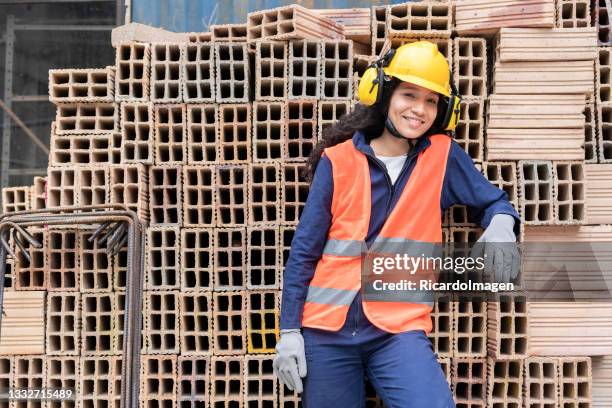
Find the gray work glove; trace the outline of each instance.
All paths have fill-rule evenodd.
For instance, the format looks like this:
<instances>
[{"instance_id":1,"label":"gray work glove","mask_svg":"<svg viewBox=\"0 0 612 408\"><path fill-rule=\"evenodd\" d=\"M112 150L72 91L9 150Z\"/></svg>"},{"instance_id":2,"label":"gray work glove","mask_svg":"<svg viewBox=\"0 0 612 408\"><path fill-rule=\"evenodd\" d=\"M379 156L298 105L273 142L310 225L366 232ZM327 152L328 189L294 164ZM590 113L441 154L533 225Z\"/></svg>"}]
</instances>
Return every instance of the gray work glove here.
<instances>
[{"instance_id":1,"label":"gray work glove","mask_svg":"<svg viewBox=\"0 0 612 408\"><path fill-rule=\"evenodd\" d=\"M492 219L489 225L480 238L475 244L470 254L471 258L484 257L484 272L494 276L495 282L504 283L509 282L517 276L520 268L520 256L516 242L516 237L514 233L514 226L515 220L513 216L505 214L496 214Z\"/></svg>"},{"instance_id":2,"label":"gray work glove","mask_svg":"<svg viewBox=\"0 0 612 408\"><path fill-rule=\"evenodd\" d=\"M278 377L280 382L285 385L291 390L300 393L303 391L303 387L301 377L305 377L307 373L304 342L300 329L288 329L280 331L280 339L276 346L277 355L274 359L273 364L274 373Z\"/></svg>"}]
</instances>

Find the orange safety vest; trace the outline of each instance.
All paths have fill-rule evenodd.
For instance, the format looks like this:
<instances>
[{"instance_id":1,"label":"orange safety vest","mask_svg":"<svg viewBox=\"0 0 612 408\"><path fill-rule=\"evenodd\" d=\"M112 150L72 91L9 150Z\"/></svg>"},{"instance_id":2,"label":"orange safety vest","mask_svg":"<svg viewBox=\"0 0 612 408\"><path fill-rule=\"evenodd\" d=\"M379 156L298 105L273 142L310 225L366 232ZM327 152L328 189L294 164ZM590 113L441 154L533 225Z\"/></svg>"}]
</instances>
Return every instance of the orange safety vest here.
<instances>
[{"instance_id":1,"label":"orange safety vest","mask_svg":"<svg viewBox=\"0 0 612 408\"><path fill-rule=\"evenodd\" d=\"M361 267L362 251L367 249L365 241L369 227L371 208L371 183L367 157L354 146L353 141L349 140L324 150L331 162L334 187L331 209L332 220L325 247L309 286L302 318L302 326L333 331L339 331L345 322L349 307L361 287ZM441 243L442 237L440 200L451 138L443 134L429 136L432 145L419 153L416 165L397 203L384 224L372 247L391 243L415 241L429 243ZM429 302L418 303L406 302L366 301L362 299L363 310L370 322L382 330L392 333L421 329L428 333L433 329L430 314L433 303Z\"/></svg>"}]
</instances>

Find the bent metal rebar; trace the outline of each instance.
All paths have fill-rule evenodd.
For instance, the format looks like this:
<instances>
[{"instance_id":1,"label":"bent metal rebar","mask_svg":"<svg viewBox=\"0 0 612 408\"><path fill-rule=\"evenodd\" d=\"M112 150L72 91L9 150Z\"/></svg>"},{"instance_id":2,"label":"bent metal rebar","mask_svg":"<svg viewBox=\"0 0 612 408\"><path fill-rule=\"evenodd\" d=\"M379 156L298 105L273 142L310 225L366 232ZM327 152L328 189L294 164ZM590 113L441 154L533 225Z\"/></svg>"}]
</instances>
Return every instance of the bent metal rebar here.
<instances>
[{"instance_id":1,"label":"bent metal rebar","mask_svg":"<svg viewBox=\"0 0 612 408\"><path fill-rule=\"evenodd\" d=\"M121 403L123 407L137 408L139 404L140 345L141 341L142 315L141 315L145 228L135 213L123 205L108 205L76 206L18 212L0 215L0 282L4 282L6 269L7 254L15 255L8 242L11 233L16 245L27 260L29 259L23 239L33 246L40 248L42 244L34 239L27 231L26 227L37 226L100 224L89 239L100 238L100 242L106 244L108 254L115 254L127 244L126 311L124 317L124 328L122 360ZM0 329L1 331L2 305L4 287L0 284Z\"/></svg>"}]
</instances>

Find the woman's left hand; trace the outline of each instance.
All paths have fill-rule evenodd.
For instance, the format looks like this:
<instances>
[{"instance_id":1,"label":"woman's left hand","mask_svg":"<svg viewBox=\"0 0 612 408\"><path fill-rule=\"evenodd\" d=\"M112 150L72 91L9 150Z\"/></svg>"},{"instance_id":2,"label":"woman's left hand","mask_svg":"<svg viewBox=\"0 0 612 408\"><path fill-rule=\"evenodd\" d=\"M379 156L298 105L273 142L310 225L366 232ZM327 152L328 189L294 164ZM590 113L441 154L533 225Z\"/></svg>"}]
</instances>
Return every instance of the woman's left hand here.
<instances>
[{"instance_id":1,"label":"woman's left hand","mask_svg":"<svg viewBox=\"0 0 612 408\"><path fill-rule=\"evenodd\" d=\"M480 257L484 257L484 272L494 275L495 282L502 283L506 283L517 277L520 266L520 256L514 232L514 226L515 220L513 216L505 214L497 214L492 219L489 225L480 238L475 244L470 255L473 258Z\"/></svg>"}]
</instances>

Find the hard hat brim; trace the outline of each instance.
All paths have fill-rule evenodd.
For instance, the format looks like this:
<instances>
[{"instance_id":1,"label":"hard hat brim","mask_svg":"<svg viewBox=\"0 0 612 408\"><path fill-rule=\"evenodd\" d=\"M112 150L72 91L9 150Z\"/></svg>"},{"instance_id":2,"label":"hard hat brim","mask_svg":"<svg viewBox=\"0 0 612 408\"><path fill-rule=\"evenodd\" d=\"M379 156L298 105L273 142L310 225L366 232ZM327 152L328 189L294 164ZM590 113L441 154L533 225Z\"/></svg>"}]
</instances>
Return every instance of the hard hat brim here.
<instances>
[{"instance_id":1,"label":"hard hat brim","mask_svg":"<svg viewBox=\"0 0 612 408\"><path fill-rule=\"evenodd\" d=\"M421 86L430 90L438 93L447 97L450 97L450 90L443 87L435 83L416 76L408 75L400 75L389 72L385 68L385 74L392 76L404 82L406 82Z\"/></svg>"}]
</instances>

